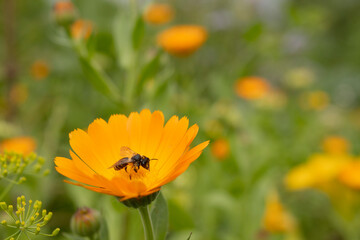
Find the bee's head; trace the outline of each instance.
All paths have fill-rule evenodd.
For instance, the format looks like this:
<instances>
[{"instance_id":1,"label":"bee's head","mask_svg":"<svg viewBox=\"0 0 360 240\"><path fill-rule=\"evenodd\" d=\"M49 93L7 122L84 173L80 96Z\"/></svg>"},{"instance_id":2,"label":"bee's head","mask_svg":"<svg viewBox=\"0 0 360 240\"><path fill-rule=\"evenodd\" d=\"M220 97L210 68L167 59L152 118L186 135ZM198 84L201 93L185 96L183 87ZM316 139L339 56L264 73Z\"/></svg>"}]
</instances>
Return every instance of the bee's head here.
<instances>
[{"instance_id":1,"label":"bee's head","mask_svg":"<svg viewBox=\"0 0 360 240\"><path fill-rule=\"evenodd\" d=\"M149 165L150 159L148 157L144 156L142 156L140 163L142 167L148 170L149 170L150 166Z\"/></svg>"}]
</instances>

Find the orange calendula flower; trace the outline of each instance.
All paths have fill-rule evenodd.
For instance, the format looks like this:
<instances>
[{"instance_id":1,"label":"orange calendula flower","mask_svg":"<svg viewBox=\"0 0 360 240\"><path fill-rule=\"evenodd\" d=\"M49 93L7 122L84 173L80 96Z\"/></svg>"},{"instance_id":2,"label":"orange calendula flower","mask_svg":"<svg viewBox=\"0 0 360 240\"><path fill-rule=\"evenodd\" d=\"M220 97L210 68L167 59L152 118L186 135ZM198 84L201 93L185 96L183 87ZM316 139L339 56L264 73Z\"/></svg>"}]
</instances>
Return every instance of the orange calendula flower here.
<instances>
[{"instance_id":1,"label":"orange calendula flower","mask_svg":"<svg viewBox=\"0 0 360 240\"><path fill-rule=\"evenodd\" d=\"M27 155L33 152L36 148L36 142L33 138L29 137L15 137L17 138L12 138L4 140L0 143L0 151L2 151L15 152L20 154Z\"/></svg>"},{"instance_id":2,"label":"orange calendula flower","mask_svg":"<svg viewBox=\"0 0 360 240\"><path fill-rule=\"evenodd\" d=\"M346 154L348 151L349 147L349 143L345 138L338 136L327 136L329 137L325 138L322 144L322 146L325 152L331 154Z\"/></svg>"},{"instance_id":3,"label":"orange calendula flower","mask_svg":"<svg viewBox=\"0 0 360 240\"><path fill-rule=\"evenodd\" d=\"M219 139L212 143L211 147L211 151L214 156L220 160L222 160L226 159L229 155L230 149L229 142L225 139Z\"/></svg>"},{"instance_id":4,"label":"orange calendula flower","mask_svg":"<svg viewBox=\"0 0 360 240\"><path fill-rule=\"evenodd\" d=\"M158 25L167 23L172 20L174 16L174 12L172 7L170 5L166 4L151 4L146 10L143 17L145 21L151 24Z\"/></svg>"},{"instance_id":5,"label":"orange calendula flower","mask_svg":"<svg viewBox=\"0 0 360 240\"><path fill-rule=\"evenodd\" d=\"M293 231L295 228L295 220L290 214L284 207L281 202L280 203L279 197L276 192L273 192L267 197L266 206L265 212L263 218L263 223L266 230L273 233L284 233Z\"/></svg>"},{"instance_id":6,"label":"orange calendula flower","mask_svg":"<svg viewBox=\"0 0 360 240\"><path fill-rule=\"evenodd\" d=\"M152 113L148 110L144 110L139 113L133 112L128 117L124 115L112 115L107 123L102 119L97 119L90 124L87 131L77 129L70 133L71 159L60 157L55 157L56 171L76 182L68 181L66 182L98 192L116 196L122 201L129 199L140 199L158 192L163 185L173 180L187 169L190 164L198 158L209 142L204 142L192 148L189 148L199 129L196 124L188 128L189 120L185 117L180 119L175 115L164 125L164 117L162 112L156 111Z\"/></svg>"},{"instance_id":7,"label":"orange calendula flower","mask_svg":"<svg viewBox=\"0 0 360 240\"><path fill-rule=\"evenodd\" d=\"M357 190L360 190L360 161L353 161L349 163L340 171L338 178L340 182L341 182L347 186Z\"/></svg>"},{"instance_id":8,"label":"orange calendula flower","mask_svg":"<svg viewBox=\"0 0 360 240\"><path fill-rule=\"evenodd\" d=\"M237 80L235 84L235 89L238 96L245 99L250 100L255 100L263 98L269 92L270 88L269 84L268 84L266 79L254 76L252 76L243 78Z\"/></svg>"},{"instance_id":9,"label":"orange calendula flower","mask_svg":"<svg viewBox=\"0 0 360 240\"><path fill-rule=\"evenodd\" d=\"M81 19L74 22L71 27L71 35L74 39L79 40L85 39L85 40L89 38L91 34L93 29L93 25L92 22L85 20L81 20Z\"/></svg>"},{"instance_id":10,"label":"orange calendula flower","mask_svg":"<svg viewBox=\"0 0 360 240\"><path fill-rule=\"evenodd\" d=\"M36 80L42 80L48 76L49 72L49 67L47 63L45 61L41 60L36 60L31 67L31 73L32 77Z\"/></svg>"},{"instance_id":11,"label":"orange calendula flower","mask_svg":"<svg viewBox=\"0 0 360 240\"><path fill-rule=\"evenodd\" d=\"M76 11L74 6L72 2L67 0L60 0L60 1L55 2L53 10L55 19L59 24L64 25L71 23L75 18L76 14Z\"/></svg>"},{"instance_id":12,"label":"orange calendula flower","mask_svg":"<svg viewBox=\"0 0 360 240\"><path fill-rule=\"evenodd\" d=\"M162 47L168 52L172 54L180 57L184 57L189 55L198 49L206 40L207 36L207 32L203 27L194 25L179 25L170 28L162 32L158 35L157 40L158 44Z\"/></svg>"}]
</instances>

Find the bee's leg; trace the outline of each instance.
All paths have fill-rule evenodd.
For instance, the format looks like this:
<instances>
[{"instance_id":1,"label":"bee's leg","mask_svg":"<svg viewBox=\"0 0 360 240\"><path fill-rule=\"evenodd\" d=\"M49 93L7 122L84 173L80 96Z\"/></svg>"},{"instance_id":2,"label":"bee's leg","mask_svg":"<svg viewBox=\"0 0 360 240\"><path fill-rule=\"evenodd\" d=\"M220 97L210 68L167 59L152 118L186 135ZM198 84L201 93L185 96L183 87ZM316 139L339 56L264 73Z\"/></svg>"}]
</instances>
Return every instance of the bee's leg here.
<instances>
[{"instance_id":1,"label":"bee's leg","mask_svg":"<svg viewBox=\"0 0 360 240\"><path fill-rule=\"evenodd\" d=\"M134 169L134 170L136 174L138 170L135 166Z\"/></svg>"},{"instance_id":2,"label":"bee's leg","mask_svg":"<svg viewBox=\"0 0 360 240\"><path fill-rule=\"evenodd\" d=\"M131 174L129 174L130 181L132 179Z\"/></svg>"},{"instance_id":3,"label":"bee's leg","mask_svg":"<svg viewBox=\"0 0 360 240\"><path fill-rule=\"evenodd\" d=\"M125 168L125 172L127 173L127 165Z\"/></svg>"}]
</instances>

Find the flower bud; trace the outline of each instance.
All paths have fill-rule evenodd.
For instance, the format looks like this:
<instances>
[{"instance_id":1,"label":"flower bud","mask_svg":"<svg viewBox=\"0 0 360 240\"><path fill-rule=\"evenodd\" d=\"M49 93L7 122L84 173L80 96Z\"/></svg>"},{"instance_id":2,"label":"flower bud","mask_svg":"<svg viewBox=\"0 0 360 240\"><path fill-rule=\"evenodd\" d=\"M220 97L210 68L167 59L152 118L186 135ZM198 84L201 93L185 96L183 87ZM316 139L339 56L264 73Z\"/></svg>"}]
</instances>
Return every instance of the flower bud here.
<instances>
[{"instance_id":1,"label":"flower bud","mask_svg":"<svg viewBox=\"0 0 360 240\"><path fill-rule=\"evenodd\" d=\"M78 209L71 219L71 226L72 232L78 235L83 236L92 236L97 232L99 231L100 227L100 222L101 218L100 214L97 210L86 207L83 207Z\"/></svg>"},{"instance_id":2,"label":"flower bud","mask_svg":"<svg viewBox=\"0 0 360 240\"><path fill-rule=\"evenodd\" d=\"M72 2L67 0L58 0L54 5L53 11L55 20L59 25L66 26L70 25L75 19L76 17L76 11L74 6Z\"/></svg>"}]
</instances>

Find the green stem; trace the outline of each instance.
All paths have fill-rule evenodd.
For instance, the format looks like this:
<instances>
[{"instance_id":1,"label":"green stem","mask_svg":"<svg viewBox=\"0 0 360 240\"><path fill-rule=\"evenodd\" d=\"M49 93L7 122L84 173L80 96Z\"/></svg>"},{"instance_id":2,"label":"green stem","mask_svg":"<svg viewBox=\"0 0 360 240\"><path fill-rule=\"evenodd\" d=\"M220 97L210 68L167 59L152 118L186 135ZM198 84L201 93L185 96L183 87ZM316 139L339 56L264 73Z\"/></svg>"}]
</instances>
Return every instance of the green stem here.
<instances>
[{"instance_id":1,"label":"green stem","mask_svg":"<svg viewBox=\"0 0 360 240\"><path fill-rule=\"evenodd\" d=\"M154 239L153 227L151 219L149 212L149 207L147 206L143 207L138 208L141 218L143 225L145 237L145 240L154 240L155 238Z\"/></svg>"},{"instance_id":2,"label":"green stem","mask_svg":"<svg viewBox=\"0 0 360 240\"><path fill-rule=\"evenodd\" d=\"M11 189L16 183L15 182L11 182L11 183L7 185L7 186L2 192L0 195L0 201L2 200Z\"/></svg>"}]
</instances>

